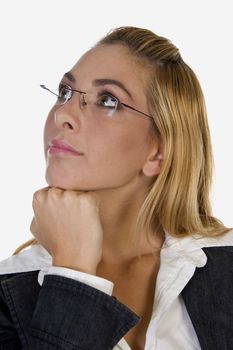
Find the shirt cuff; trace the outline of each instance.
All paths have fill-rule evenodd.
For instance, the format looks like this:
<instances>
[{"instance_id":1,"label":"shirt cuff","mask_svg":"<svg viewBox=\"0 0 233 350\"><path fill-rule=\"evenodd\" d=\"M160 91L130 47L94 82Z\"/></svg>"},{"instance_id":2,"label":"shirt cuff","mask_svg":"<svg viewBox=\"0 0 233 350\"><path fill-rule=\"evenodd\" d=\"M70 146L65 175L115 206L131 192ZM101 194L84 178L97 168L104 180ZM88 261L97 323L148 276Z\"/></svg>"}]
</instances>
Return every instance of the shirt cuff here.
<instances>
[{"instance_id":1,"label":"shirt cuff","mask_svg":"<svg viewBox=\"0 0 233 350\"><path fill-rule=\"evenodd\" d=\"M50 275L57 275L73 279L80 282L84 283L101 291L111 296L113 291L114 283L110 281L97 276L71 269L62 267L55 266L51 266L47 272L46 271L45 275L49 274Z\"/></svg>"}]
</instances>

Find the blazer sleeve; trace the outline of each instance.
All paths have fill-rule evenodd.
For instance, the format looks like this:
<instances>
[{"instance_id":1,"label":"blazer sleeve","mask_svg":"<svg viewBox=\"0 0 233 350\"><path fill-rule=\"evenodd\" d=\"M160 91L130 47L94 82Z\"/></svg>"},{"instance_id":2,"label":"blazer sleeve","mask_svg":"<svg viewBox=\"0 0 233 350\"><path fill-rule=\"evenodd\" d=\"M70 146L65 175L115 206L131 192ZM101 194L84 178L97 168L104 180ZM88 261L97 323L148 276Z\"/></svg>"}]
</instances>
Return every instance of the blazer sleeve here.
<instances>
[{"instance_id":1,"label":"blazer sleeve","mask_svg":"<svg viewBox=\"0 0 233 350\"><path fill-rule=\"evenodd\" d=\"M17 318L16 311L12 302L12 292L7 291L6 285L1 291L0 302L1 311L0 316L0 350L16 350L20 349L29 350L52 350L56 349L65 350L73 350L77 349L88 350L111 350L127 332L139 322L140 317L115 298L97 289L78 281L73 280L62 276L50 275L46 275L42 286L37 297L30 321L25 331L26 335L23 342L20 336L20 322Z\"/></svg>"},{"instance_id":2,"label":"blazer sleeve","mask_svg":"<svg viewBox=\"0 0 233 350\"><path fill-rule=\"evenodd\" d=\"M14 324L8 307L6 302L2 288L1 284L0 286L0 350L5 350L22 349L22 348L18 335L17 331Z\"/></svg>"}]
</instances>

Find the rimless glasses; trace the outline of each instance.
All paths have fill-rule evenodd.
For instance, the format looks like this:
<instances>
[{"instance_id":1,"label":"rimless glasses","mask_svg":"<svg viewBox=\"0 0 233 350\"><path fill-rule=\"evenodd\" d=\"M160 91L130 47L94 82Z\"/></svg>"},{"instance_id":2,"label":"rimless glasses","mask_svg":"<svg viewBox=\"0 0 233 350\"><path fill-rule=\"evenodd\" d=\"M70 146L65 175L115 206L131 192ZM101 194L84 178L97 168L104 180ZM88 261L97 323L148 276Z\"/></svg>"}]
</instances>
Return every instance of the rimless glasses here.
<instances>
[{"instance_id":1,"label":"rimless glasses","mask_svg":"<svg viewBox=\"0 0 233 350\"><path fill-rule=\"evenodd\" d=\"M73 89L69 85L61 83L59 86L58 93L52 91L44 85L40 85L40 87L50 92L55 95L57 98L55 105L63 105L67 103L72 97L75 92L79 93L80 98L79 99L79 104L81 109L88 105L93 115L98 116L98 115L103 116L112 117L118 111L122 110L123 108L127 108L151 119L153 119L153 117L130 106L122 102L117 98L108 92L104 91L90 92L85 92Z\"/></svg>"}]
</instances>

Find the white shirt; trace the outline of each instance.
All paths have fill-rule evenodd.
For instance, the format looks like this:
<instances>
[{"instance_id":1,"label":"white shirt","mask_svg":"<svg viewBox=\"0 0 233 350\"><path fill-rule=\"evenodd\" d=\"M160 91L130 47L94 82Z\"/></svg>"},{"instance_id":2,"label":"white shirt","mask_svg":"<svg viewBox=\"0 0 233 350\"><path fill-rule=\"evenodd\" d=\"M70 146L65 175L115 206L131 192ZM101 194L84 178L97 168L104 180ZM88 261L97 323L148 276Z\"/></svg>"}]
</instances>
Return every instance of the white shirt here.
<instances>
[{"instance_id":1,"label":"white shirt","mask_svg":"<svg viewBox=\"0 0 233 350\"><path fill-rule=\"evenodd\" d=\"M194 274L196 268L201 268L207 263L207 257L201 248L205 247L222 246L233 246L233 229L223 236L216 238L201 238L197 235L183 238L175 238L166 233L164 242L160 256L160 268L157 276L153 308L151 319L146 334L146 341L144 350L201 350L200 345L180 293ZM39 245L35 245L18 254L0 262L0 274L32 271L39 270L38 281L41 286L45 274L54 274L63 276L80 281L111 295L114 286L112 282L96 276L70 269L51 266L52 261L51 257L45 249ZM113 350L132 350L123 337Z\"/></svg>"}]
</instances>

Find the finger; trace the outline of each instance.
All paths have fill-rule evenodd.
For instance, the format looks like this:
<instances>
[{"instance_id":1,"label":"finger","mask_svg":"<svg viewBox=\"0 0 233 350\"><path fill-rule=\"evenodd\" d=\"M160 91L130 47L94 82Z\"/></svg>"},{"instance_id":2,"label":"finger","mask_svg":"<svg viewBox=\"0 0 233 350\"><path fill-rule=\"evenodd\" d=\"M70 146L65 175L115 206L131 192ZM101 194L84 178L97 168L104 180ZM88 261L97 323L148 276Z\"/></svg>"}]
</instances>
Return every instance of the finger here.
<instances>
[{"instance_id":1,"label":"finger","mask_svg":"<svg viewBox=\"0 0 233 350\"><path fill-rule=\"evenodd\" d=\"M46 188L42 188L34 192L33 197L34 200L39 200L39 199L44 197L44 196L48 191L50 187L44 187Z\"/></svg>"},{"instance_id":2,"label":"finger","mask_svg":"<svg viewBox=\"0 0 233 350\"><path fill-rule=\"evenodd\" d=\"M95 201L96 204L99 208L100 204L100 198L98 194L96 192L92 191L87 191L86 193L90 195Z\"/></svg>"}]
</instances>

